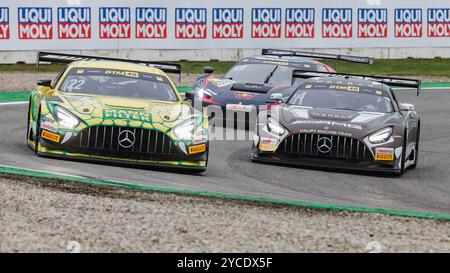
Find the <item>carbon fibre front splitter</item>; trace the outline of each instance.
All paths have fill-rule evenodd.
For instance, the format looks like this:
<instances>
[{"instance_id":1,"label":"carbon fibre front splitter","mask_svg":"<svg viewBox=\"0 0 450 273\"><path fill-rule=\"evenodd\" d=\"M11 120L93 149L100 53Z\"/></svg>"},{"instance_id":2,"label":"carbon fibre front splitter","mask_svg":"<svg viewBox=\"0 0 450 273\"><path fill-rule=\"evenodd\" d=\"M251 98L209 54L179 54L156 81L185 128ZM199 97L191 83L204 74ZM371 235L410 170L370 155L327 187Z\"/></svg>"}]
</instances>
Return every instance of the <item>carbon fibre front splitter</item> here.
<instances>
[{"instance_id":1,"label":"carbon fibre front splitter","mask_svg":"<svg viewBox=\"0 0 450 273\"><path fill-rule=\"evenodd\" d=\"M122 166L140 168L148 168L173 169L184 171L202 172L206 171L207 167L207 161L191 161L182 163L173 161L154 161L156 162L148 161L140 161L129 159L114 159L102 157L83 155L67 155L63 154L42 152L38 152L37 155L41 157L50 158L69 160L81 162L88 162L104 164L118 166Z\"/></svg>"},{"instance_id":2,"label":"carbon fibre front splitter","mask_svg":"<svg viewBox=\"0 0 450 273\"><path fill-rule=\"evenodd\" d=\"M269 164L278 165L282 165L296 167L303 167L307 168L324 170L337 171L344 171L367 174L392 175L396 176L401 174L401 170L379 165L373 163L358 164L335 162L327 162L323 160L314 161L300 160L290 160L279 158L273 158L269 155L260 156L253 152L251 158L252 162Z\"/></svg>"}]
</instances>

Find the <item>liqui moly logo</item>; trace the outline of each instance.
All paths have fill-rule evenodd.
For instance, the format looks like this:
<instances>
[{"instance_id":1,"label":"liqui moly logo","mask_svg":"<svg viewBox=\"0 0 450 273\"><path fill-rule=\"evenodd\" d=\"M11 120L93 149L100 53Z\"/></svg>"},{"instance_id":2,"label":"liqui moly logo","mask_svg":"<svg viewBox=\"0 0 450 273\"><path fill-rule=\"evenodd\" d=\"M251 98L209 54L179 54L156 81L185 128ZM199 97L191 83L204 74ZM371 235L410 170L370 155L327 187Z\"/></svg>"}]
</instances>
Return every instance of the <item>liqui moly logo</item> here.
<instances>
[{"instance_id":1,"label":"liqui moly logo","mask_svg":"<svg viewBox=\"0 0 450 273\"><path fill-rule=\"evenodd\" d=\"M175 37L178 39L207 39L207 10L204 8L176 8L175 13Z\"/></svg>"},{"instance_id":2,"label":"liqui moly logo","mask_svg":"<svg viewBox=\"0 0 450 273\"><path fill-rule=\"evenodd\" d=\"M388 9L378 9L358 9L358 38L386 38L388 33Z\"/></svg>"},{"instance_id":3,"label":"liqui moly logo","mask_svg":"<svg viewBox=\"0 0 450 273\"><path fill-rule=\"evenodd\" d=\"M323 38L350 38L353 36L352 17L352 9L348 8L324 8L322 11L322 34Z\"/></svg>"},{"instance_id":4,"label":"liqui moly logo","mask_svg":"<svg viewBox=\"0 0 450 273\"><path fill-rule=\"evenodd\" d=\"M52 8L38 7L27 7L23 8L18 8L18 25L19 39L23 39L44 40L53 38L53 29L52 12Z\"/></svg>"},{"instance_id":5,"label":"liqui moly logo","mask_svg":"<svg viewBox=\"0 0 450 273\"><path fill-rule=\"evenodd\" d=\"M394 27L395 37L404 38L418 37L422 37L422 27L423 29L422 20L422 9L395 9L395 23Z\"/></svg>"},{"instance_id":6,"label":"liqui moly logo","mask_svg":"<svg viewBox=\"0 0 450 273\"><path fill-rule=\"evenodd\" d=\"M131 36L131 25L130 20L131 16L131 12L130 8L120 7L106 7L99 9L99 27L100 35L99 35L101 39L129 39Z\"/></svg>"},{"instance_id":7,"label":"liqui moly logo","mask_svg":"<svg viewBox=\"0 0 450 273\"><path fill-rule=\"evenodd\" d=\"M428 9L427 14L427 37L450 37L450 9L446 8L440 9Z\"/></svg>"},{"instance_id":8,"label":"liqui moly logo","mask_svg":"<svg viewBox=\"0 0 450 273\"><path fill-rule=\"evenodd\" d=\"M243 30L244 10L241 8L214 8L212 11L212 35L214 39L240 38L243 38Z\"/></svg>"},{"instance_id":9,"label":"liqui moly logo","mask_svg":"<svg viewBox=\"0 0 450 273\"><path fill-rule=\"evenodd\" d=\"M285 29L285 34L286 38L314 38L315 27L315 9L309 8L286 8L286 14L285 18L286 22Z\"/></svg>"},{"instance_id":10,"label":"liqui moly logo","mask_svg":"<svg viewBox=\"0 0 450 273\"><path fill-rule=\"evenodd\" d=\"M279 8L252 8L252 17L251 34L252 38L281 38L281 30L282 26L281 22L282 14L282 10Z\"/></svg>"},{"instance_id":11,"label":"liqui moly logo","mask_svg":"<svg viewBox=\"0 0 450 273\"><path fill-rule=\"evenodd\" d=\"M5 39L10 39L10 34L9 15L9 9L5 7L0 7L0 40Z\"/></svg>"},{"instance_id":12,"label":"liqui moly logo","mask_svg":"<svg viewBox=\"0 0 450 273\"><path fill-rule=\"evenodd\" d=\"M139 7L136 10L136 38L141 39L162 39L167 38L167 8Z\"/></svg>"},{"instance_id":13,"label":"liqui moly logo","mask_svg":"<svg viewBox=\"0 0 450 273\"><path fill-rule=\"evenodd\" d=\"M91 39L91 9L87 7L63 7L57 9L58 17L58 39Z\"/></svg>"}]
</instances>

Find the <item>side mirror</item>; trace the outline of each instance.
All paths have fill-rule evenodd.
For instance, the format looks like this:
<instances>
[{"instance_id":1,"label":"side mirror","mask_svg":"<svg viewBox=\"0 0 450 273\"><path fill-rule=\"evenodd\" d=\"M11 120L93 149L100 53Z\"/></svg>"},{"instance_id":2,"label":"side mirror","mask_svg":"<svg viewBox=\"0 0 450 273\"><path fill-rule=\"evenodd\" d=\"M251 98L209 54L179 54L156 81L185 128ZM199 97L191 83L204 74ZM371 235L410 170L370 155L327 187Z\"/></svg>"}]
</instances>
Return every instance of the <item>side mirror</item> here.
<instances>
[{"instance_id":1,"label":"side mirror","mask_svg":"<svg viewBox=\"0 0 450 273\"><path fill-rule=\"evenodd\" d=\"M47 87L51 87L52 81L53 80L44 79L46 80L39 80L37 83L38 86Z\"/></svg>"},{"instance_id":2,"label":"side mirror","mask_svg":"<svg viewBox=\"0 0 450 273\"><path fill-rule=\"evenodd\" d=\"M284 94L278 93L274 93L270 95L269 98L271 100L275 101L280 102L282 101L284 96L282 95Z\"/></svg>"},{"instance_id":3,"label":"side mirror","mask_svg":"<svg viewBox=\"0 0 450 273\"><path fill-rule=\"evenodd\" d=\"M415 111L415 106L413 104L405 103L401 103L400 106L400 110L403 111Z\"/></svg>"},{"instance_id":4,"label":"side mirror","mask_svg":"<svg viewBox=\"0 0 450 273\"><path fill-rule=\"evenodd\" d=\"M208 75L213 73L214 72L214 68L209 66L205 66L207 67L204 67L204 73Z\"/></svg>"}]
</instances>

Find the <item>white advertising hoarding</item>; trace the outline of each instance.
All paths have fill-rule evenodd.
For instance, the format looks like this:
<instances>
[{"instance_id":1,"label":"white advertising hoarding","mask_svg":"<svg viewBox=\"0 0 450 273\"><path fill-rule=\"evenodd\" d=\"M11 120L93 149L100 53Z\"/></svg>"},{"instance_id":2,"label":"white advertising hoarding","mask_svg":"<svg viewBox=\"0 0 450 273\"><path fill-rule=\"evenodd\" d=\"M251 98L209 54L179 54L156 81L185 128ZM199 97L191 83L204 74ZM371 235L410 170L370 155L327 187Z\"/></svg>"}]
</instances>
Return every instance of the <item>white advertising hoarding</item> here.
<instances>
[{"instance_id":1,"label":"white advertising hoarding","mask_svg":"<svg viewBox=\"0 0 450 273\"><path fill-rule=\"evenodd\" d=\"M53 50L138 49L246 49L270 47L281 48L327 48L446 47L450 46L450 1L428 0L343 0L339 1L325 0L299 0L295 1L281 0L249 1L223 0L169 0L165 1L111 0L94 1L80 0L53 1L1 0L0 5L0 50Z\"/></svg>"}]
</instances>

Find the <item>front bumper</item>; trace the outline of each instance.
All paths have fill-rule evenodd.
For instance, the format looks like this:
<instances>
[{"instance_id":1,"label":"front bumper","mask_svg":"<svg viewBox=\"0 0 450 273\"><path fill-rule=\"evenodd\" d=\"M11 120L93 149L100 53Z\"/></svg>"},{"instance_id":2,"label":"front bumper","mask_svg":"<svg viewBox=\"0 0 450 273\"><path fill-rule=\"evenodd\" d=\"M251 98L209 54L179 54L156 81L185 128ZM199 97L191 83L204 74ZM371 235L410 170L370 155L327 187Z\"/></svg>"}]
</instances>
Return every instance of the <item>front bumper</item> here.
<instances>
[{"instance_id":1,"label":"front bumper","mask_svg":"<svg viewBox=\"0 0 450 273\"><path fill-rule=\"evenodd\" d=\"M208 143L201 143L191 146L187 146L182 142L175 144L169 137L162 133L150 132L144 130L136 135L136 140L135 145L128 148L121 147L116 140L117 138L117 130L112 132L110 128L103 128L99 127L98 129L86 130L72 137L67 141L63 143L61 141L67 134L61 134L58 141L50 139L45 139L41 137L38 149L38 155L46 157L65 158L81 161L90 161L118 165L147 166L156 166L203 171L206 170L208 157ZM187 152L190 148L202 146L202 150L191 154Z\"/></svg>"},{"instance_id":2,"label":"front bumper","mask_svg":"<svg viewBox=\"0 0 450 273\"><path fill-rule=\"evenodd\" d=\"M278 138L270 135L263 130L260 130L261 135L256 135L254 141L252 151L252 161L287 165L342 170L396 174L401 174L401 165L402 147L395 147L395 143L384 144L380 147L369 145L366 141L346 136L346 137L331 135L309 134L302 133L298 134L289 134L286 132ZM329 138L329 150L325 152L319 150L319 139Z\"/></svg>"},{"instance_id":3,"label":"front bumper","mask_svg":"<svg viewBox=\"0 0 450 273\"><path fill-rule=\"evenodd\" d=\"M38 155L42 157L61 159L65 159L86 162L100 163L105 164L125 166L140 167L153 167L174 168L184 170L202 171L206 171L207 165L207 160L191 161L160 161L140 160L136 160L124 158L119 158L105 157L85 154L75 153L70 153L62 151L46 149L43 149L43 151L39 151Z\"/></svg>"},{"instance_id":4,"label":"front bumper","mask_svg":"<svg viewBox=\"0 0 450 273\"><path fill-rule=\"evenodd\" d=\"M322 169L337 170L342 170L362 172L375 173L380 173L398 175L401 173L400 169L393 168L392 166L384 165L380 164L375 161L352 161L330 160L323 159L321 158L305 157L301 159L295 158L284 157L276 154L261 154L253 150L251 159L253 162L286 165L288 166L305 167Z\"/></svg>"}]
</instances>

